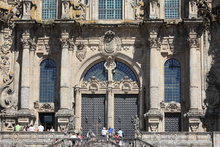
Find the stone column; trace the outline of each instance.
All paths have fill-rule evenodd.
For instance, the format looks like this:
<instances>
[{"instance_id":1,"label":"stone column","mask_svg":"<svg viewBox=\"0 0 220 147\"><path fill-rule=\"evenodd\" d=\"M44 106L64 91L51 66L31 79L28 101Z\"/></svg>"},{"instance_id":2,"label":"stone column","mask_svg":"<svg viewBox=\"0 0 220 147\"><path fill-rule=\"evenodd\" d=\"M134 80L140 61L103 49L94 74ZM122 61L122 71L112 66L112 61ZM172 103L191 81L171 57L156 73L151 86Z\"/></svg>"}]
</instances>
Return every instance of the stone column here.
<instances>
[{"instance_id":1,"label":"stone column","mask_svg":"<svg viewBox=\"0 0 220 147\"><path fill-rule=\"evenodd\" d=\"M190 94L189 98L190 104L190 109L187 115L189 119L189 130L192 132L197 132L201 126L201 125L200 117L202 116L202 112L200 109L201 102L200 104L201 98L201 69L200 50L200 44L199 42L200 40L196 31L197 27L197 25L192 25L192 23L189 27L189 36L188 40L189 42L190 56L189 60L190 77L189 75L190 81L190 88L189 90Z\"/></svg>"},{"instance_id":2,"label":"stone column","mask_svg":"<svg viewBox=\"0 0 220 147\"><path fill-rule=\"evenodd\" d=\"M22 56L21 73L21 98L20 105L21 103L21 108L18 113L18 122L22 125L28 125L30 122L33 115L29 107L30 103L29 101L30 99L30 50L32 43L30 36L29 30L28 29L22 34L22 38L21 40L23 49Z\"/></svg>"},{"instance_id":3,"label":"stone column","mask_svg":"<svg viewBox=\"0 0 220 147\"><path fill-rule=\"evenodd\" d=\"M76 125L76 130L80 130L81 126L81 104L82 106L81 101L82 103L81 96L80 88L77 84L77 86L75 86L75 120L76 124L75 127Z\"/></svg>"},{"instance_id":4,"label":"stone column","mask_svg":"<svg viewBox=\"0 0 220 147\"><path fill-rule=\"evenodd\" d=\"M71 70L70 68L69 59L69 34L66 29L67 26L63 25L61 27L65 29L63 31L62 29L61 37L60 42L61 40L61 69L60 88L60 108L56 115L58 122L59 127L58 130L68 129L70 131L69 129L71 129L73 128L66 128L70 122L71 117L73 117L73 112L74 111L70 110L72 102L70 101L72 100L70 94L71 94L70 87L70 76L69 74Z\"/></svg>"},{"instance_id":5,"label":"stone column","mask_svg":"<svg viewBox=\"0 0 220 147\"><path fill-rule=\"evenodd\" d=\"M149 33L150 51L150 109L147 113L146 116L148 116L149 130L149 131L154 132L158 131L158 127L161 115L160 112L159 108L160 104L159 93L159 76L160 78L159 71L159 59L160 51L159 53L160 44L157 37L158 27L156 26L151 25L151 27L149 27L150 32Z\"/></svg>"}]
</instances>

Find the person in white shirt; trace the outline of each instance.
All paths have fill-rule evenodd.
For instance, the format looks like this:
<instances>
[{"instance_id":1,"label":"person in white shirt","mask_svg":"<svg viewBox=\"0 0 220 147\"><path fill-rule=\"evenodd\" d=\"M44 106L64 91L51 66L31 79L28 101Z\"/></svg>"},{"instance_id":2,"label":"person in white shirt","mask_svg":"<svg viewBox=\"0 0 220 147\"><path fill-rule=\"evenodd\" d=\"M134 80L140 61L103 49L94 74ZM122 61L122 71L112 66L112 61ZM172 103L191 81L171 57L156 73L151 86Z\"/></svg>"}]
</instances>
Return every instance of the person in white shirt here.
<instances>
[{"instance_id":1,"label":"person in white shirt","mask_svg":"<svg viewBox=\"0 0 220 147\"><path fill-rule=\"evenodd\" d=\"M120 138L121 137L122 138L123 136L124 138L124 136L123 132L120 128L118 132L117 132Z\"/></svg>"},{"instance_id":2,"label":"person in white shirt","mask_svg":"<svg viewBox=\"0 0 220 147\"><path fill-rule=\"evenodd\" d=\"M44 127L40 124L40 126L38 126L38 132L43 132L44 131Z\"/></svg>"},{"instance_id":3,"label":"person in white shirt","mask_svg":"<svg viewBox=\"0 0 220 147\"><path fill-rule=\"evenodd\" d=\"M106 136L108 132L104 126L101 132L101 134L103 137L107 137Z\"/></svg>"},{"instance_id":4,"label":"person in white shirt","mask_svg":"<svg viewBox=\"0 0 220 147\"><path fill-rule=\"evenodd\" d=\"M28 129L27 131L29 131L34 132L35 130L35 129L32 124Z\"/></svg>"}]
</instances>

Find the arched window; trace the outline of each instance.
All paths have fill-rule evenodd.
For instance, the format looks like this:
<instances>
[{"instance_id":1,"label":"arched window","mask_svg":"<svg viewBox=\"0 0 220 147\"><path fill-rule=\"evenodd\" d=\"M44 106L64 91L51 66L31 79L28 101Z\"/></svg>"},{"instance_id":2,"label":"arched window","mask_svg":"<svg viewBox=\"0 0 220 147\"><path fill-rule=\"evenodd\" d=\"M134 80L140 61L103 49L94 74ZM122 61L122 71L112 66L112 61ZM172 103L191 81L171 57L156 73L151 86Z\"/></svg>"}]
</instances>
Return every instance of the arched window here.
<instances>
[{"instance_id":1,"label":"arched window","mask_svg":"<svg viewBox=\"0 0 220 147\"><path fill-rule=\"evenodd\" d=\"M122 19L122 0L99 0L99 19Z\"/></svg>"},{"instance_id":2,"label":"arched window","mask_svg":"<svg viewBox=\"0 0 220 147\"><path fill-rule=\"evenodd\" d=\"M53 60L49 59L45 59L45 60L41 62L40 67L40 102L54 102L56 95L56 80L57 76L56 69L56 64Z\"/></svg>"},{"instance_id":3,"label":"arched window","mask_svg":"<svg viewBox=\"0 0 220 147\"><path fill-rule=\"evenodd\" d=\"M174 59L170 59L166 61L164 66L165 78L164 76L165 97L165 102L176 101L176 102L180 102L180 84L181 80L180 71L181 67L179 61L178 61Z\"/></svg>"},{"instance_id":4,"label":"arched window","mask_svg":"<svg viewBox=\"0 0 220 147\"><path fill-rule=\"evenodd\" d=\"M179 4L179 0L165 0L165 19L175 19L179 18L179 12L180 14L179 6L180 8Z\"/></svg>"},{"instance_id":5,"label":"arched window","mask_svg":"<svg viewBox=\"0 0 220 147\"><path fill-rule=\"evenodd\" d=\"M92 66L87 72L84 77L84 81L87 81L93 77L95 77L99 80L102 81L106 81L108 76L107 75L107 71L105 71L104 65L104 61L100 62Z\"/></svg>"},{"instance_id":6,"label":"arched window","mask_svg":"<svg viewBox=\"0 0 220 147\"><path fill-rule=\"evenodd\" d=\"M116 61L116 68L113 74L113 80L116 81L120 81L126 76L132 80L133 81L137 81L137 79L133 71L125 64L118 61Z\"/></svg>"},{"instance_id":7,"label":"arched window","mask_svg":"<svg viewBox=\"0 0 220 147\"><path fill-rule=\"evenodd\" d=\"M57 4L57 0L42 0L42 18L43 20L52 19L56 19L56 14Z\"/></svg>"}]
</instances>

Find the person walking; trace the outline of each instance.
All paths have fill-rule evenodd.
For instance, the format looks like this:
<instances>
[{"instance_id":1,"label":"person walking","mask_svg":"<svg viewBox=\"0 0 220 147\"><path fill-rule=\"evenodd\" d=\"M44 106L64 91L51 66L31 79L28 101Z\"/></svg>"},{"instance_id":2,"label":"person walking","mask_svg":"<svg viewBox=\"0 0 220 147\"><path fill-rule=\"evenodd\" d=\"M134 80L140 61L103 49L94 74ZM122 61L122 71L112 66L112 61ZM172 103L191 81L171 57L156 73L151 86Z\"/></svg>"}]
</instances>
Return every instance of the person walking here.
<instances>
[{"instance_id":1,"label":"person walking","mask_svg":"<svg viewBox=\"0 0 220 147\"><path fill-rule=\"evenodd\" d=\"M15 126L15 131L21 131L22 127L19 123Z\"/></svg>"}]
</instances>

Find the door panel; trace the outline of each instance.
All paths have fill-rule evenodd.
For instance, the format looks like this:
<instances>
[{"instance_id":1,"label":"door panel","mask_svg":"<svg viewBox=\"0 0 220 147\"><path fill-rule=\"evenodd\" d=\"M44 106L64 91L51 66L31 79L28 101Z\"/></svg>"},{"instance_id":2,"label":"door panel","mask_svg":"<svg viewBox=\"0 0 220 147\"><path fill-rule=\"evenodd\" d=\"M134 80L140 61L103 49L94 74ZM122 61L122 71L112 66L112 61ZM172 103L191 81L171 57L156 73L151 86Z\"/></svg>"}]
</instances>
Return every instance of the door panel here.
<instances>
[{"instance_id":1,"label":"door panel","mask_svg":"<svg viewBox=\"0 0 220 147\"><path fill-rule=\"evenodd\" d=\"M134 121L135 115L137 115L138 114L137 109L137 100L138 96L136 95L130 95L126 94L124 95L115 95L115 115L114 124L116 131L118 131L120 127L124 133L125 137L125 138L130 139L130 138L134 138L134 132L135 134L134 125Z\"/></svg>"},{"instance_id":2,"label":"door panel","mask_svg":"<svg viewBox=\"0 0 220 147\"><path fill-rule=\"evenodd\" d=\"M82 118L82 123L83 135L86 136L86 134L90 129L94 132L96 136L101 134L102 127L105 125L105 95L101 95L95 94L97 95L91 94L84 94L86 95L82 95L82 115L81 120Z\"/></svg>"}]
</instances>

